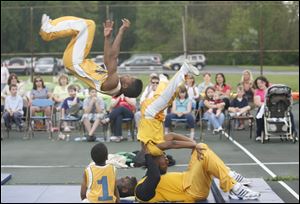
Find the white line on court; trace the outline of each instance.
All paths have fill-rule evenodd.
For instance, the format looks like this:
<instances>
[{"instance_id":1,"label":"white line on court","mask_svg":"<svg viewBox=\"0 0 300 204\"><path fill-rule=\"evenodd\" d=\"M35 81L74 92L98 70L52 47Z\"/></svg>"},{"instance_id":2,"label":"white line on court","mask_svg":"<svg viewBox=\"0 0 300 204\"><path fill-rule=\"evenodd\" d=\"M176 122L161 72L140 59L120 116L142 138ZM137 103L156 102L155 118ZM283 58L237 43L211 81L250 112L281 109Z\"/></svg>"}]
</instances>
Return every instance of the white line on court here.
<instances>
[{"instance_id":1,"label":"white line on court","mask_svg":"<svg viewBox=\"0 0 300 204\"><path fill-rule=\"evenodd\" d=\"M266 162L268 163L264 163L262 164L269 165L299 165L299 162ZM227 163L224 165L229 166L256 166L260 164L255 163ZM178 164L173 166L180 167L184 167L189 165L187 164Z\"/></svg>"},{"instance_id":2,"label":"white line on court","mask_svg":"<svg viewBox=\"0 0 300 204\"><path fill-rule=\"evenodd\" d=\"M230 136L226 133L225 134L225 135L231 142L237 146L243 151L252 159L268 173L273 178L277 176L276 174L275 174L268 168L249 151L244 147L236 141ZM299 195L291 188L285 183L282 181L278 181L278 183L282 185L287 190L298 200L299 200Z\"/></svg>"}]
</instances>

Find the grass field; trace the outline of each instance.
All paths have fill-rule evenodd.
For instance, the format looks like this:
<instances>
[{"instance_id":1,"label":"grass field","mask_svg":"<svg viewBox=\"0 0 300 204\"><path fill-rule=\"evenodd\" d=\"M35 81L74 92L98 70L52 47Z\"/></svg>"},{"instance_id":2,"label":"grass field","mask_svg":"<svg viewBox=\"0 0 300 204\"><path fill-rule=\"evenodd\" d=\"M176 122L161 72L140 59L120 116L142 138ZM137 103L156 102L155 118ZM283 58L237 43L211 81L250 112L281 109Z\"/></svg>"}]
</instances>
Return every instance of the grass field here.
<instances>
[{"instance_id":1,"label":"grass field","mask_svg":"<svg viewBox=\"0 0 300 204\"><path fill-rule=\"evenodd\" d=\"M266 76L271 83L274 84L283 84L287 85L292 88L293 91L299 91L299 75L282 75L268 74ZM234 87L238 84L241 78L241 74L225 74L226 79L226 83L233 87L233 91L235 91ZM149 79L149 75L147 74L139 74L135 76L143 81L144 85L148 84ZM44 75L46 76L42 76L45 82L51 82L55 81L54 77L52 76ZM201 83L203 80L202 74L198 77L196 77L196 82L197 84ZM28 80L28 76L21 76L20 79L23 80ZM81 83L85 88L86 86L83 82L77 81L75 78L76 83ZM212 74L212 82L214 83L215 74ZM257 74L253 74L254 79L260 75Z\"/></svg>"},{"instance_id":2,"label":"grass field","mask_svg":"<svg viewBox=\"0 0 300 204\"><path fill-rule=\"evenodd\" d=\"M291 71L299 71L299 66L263 66L263 70L266 71L288 71L286 72ZM254 68L258 71L260 71L260 66L254 65L256 66L250 65L240 65L242 66L238 66L243 68L245 69Z\"/></svg>"}]
</instances>

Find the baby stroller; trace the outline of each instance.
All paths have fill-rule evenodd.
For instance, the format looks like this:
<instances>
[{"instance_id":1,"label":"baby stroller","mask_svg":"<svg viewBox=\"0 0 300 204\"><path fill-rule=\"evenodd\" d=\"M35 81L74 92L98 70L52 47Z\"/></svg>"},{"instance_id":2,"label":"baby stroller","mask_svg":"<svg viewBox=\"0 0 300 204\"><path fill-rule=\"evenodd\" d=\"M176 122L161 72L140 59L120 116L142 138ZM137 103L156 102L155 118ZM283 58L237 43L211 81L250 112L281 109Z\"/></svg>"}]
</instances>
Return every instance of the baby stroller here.
<instances>
[{"instance_id":1,"label":"baby stroller","mask_svg":"<svg viewBox=\"0 0 300 204\"><path fill-rule=\"evenodd\" d=\"M292 95L291 94L291 88L285 85L279 84L275 84L268 88L265 96L264 113L264 128L265 130L261 140L262 144L264 140L268 140L271 138L279 138L283 141L284 140L290 140L295 143L296 141L296 135L292 133L291 110Z\"/></svg>"}]
</instances>

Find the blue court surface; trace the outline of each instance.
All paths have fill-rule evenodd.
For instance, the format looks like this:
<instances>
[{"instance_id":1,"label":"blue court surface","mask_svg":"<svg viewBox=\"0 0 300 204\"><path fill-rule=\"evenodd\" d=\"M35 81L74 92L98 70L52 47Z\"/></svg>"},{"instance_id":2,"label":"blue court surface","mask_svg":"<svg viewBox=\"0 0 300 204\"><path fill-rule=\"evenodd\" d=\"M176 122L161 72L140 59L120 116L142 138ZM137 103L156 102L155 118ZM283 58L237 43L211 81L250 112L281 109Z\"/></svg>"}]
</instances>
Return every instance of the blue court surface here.
<instances>
[{"instance_id":1,"label":"blue court surface","mask_svg":"<svg viewBox=\"0 0 300 204\"><path fill-rule=\"evenodd\" d=\"M9 138L6 138L6 134L3 130L1 134L3 138L1 142L1 173L8 173L12 175L11 179L1 186L1 202L19 202L16 197L23 198L21 202L80 202L80 186L82 179L84 169L91 161L90 154L90 150L95 143L81 142L75 142L74 139L80 135L78 131L72 134L69 142L56 140L57 133L53 133L56 139L52 141L48 139L48 135L42 132L38 132L32 140L23 140L22 138L24 133L16 132L11 132ZM262 196L259 202L272 202L299 203L299 142L295 143L274 139L264 144L255 141L255 128L254 126L253 138L249 139L249 129L243 130L232 130L230 136L231 140L215 135L208 131L203 141L222 159L227 166L236 171L249 178L254 178L251 188L256 191L260 191ZM184 171L187 167L190 157L191 150L187 149L178 149L174 150L168 150L167 153L173 156L176 161L176 165L169 168L168 172L180 171ZM139 142L125 141L120 143L109 142L105 142L110 153L114 153L122 151L130 152L141 149ZM145 170L141 168L128 168L126 169L118 169L117 177L128 176L135 176L139 179L144 176ZM294 104L293 111L296 125L299 130L299 104ZM188 133L184 125L179 124L173 131L184 134ZM234 202L228 199L228 195L221 193L225 202ZM209 199L203 202L216 202L215 198L212 194ZM200 134L200 127L197 126L196 132L198 143ZM100 127L96 134L99 138L103 133ZM29 198L26 197L29 193L33 196ZM122 132L127 135L127 129Z\"/></svg>"}]
</instances>

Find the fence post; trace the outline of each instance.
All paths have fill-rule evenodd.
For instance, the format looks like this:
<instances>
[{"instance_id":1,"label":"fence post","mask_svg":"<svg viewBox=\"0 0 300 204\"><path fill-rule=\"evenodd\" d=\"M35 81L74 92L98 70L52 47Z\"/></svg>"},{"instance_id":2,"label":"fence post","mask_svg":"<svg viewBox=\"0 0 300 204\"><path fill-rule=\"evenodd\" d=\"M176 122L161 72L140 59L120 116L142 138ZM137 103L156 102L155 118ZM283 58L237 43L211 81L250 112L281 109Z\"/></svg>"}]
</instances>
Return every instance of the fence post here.
<instances>
[{"instance_id":1,"label":"fence post","mask_svg":"<svg viewBox=\"0 0 300 204\"><path fill-rule=\"evenodd\" d=\"M263 51L264 47L264 35L263 37L264 33L263 30L264 24L263 26L262 10L262 4L260 4L260 31L259 36L260 40L259 38L260 42L259 40L260 50L260 75L263 75L263 59L264 55Z\"/></svg>"},{"instance_id":2,"label":"fence post","mask_svg":"<svg viewBox=\"0 0 300 204\"><path fill-rule=\"evenodd\" d=\"M31 47L30 45L31 53L31 63L30 67L31 66L30 68L31 82L33 82L33 43L34 45L33 40L33 7L30 7L30 23L31 39Z\"/></svg>"},{"instance_id":3,"label":"fence post","mask_svg":"<svg viewBox=\"0 0 300 204\"><path fill-rule=\"evenodd\" d=\"M185 23L184 16L182 16L182 26L183 40L183 45L184 57L187 58L187 53L186 38L185 27Z\"/></svg>"}]
</instances>

